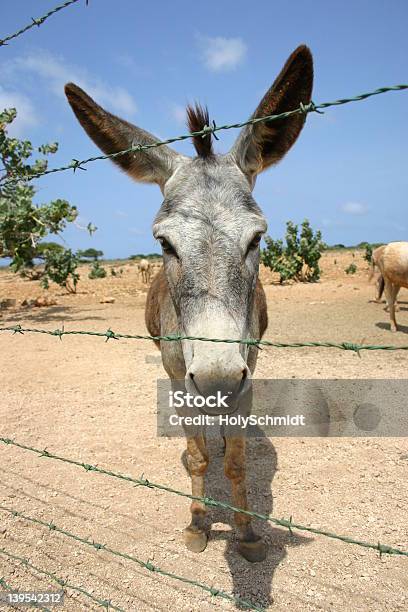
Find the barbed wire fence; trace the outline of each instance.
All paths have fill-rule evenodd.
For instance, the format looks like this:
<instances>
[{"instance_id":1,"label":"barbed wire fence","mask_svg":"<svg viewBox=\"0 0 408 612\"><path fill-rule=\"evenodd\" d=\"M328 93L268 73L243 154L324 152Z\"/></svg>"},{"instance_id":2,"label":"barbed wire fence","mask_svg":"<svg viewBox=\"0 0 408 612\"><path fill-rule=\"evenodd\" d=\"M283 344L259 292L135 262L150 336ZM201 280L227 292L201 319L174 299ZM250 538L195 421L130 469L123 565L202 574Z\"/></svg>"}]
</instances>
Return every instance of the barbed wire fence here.
<instances>
[{"instance_id":1,"label":"barbed wire fence","mask_svg":"<svg viewBox=\"0 0 408 612\"><path fill-rule=\"evenodd\" d=\"M87 330L67 330L63 327L60 329L51 330L32 328L26 328L19 325L0 327L0 332L9 332L14 335L18 334L23 335L27 333L48 335L62 339L65 336L80 335L78 336L104 337L106 342L110 340L130 339L171 342L172 341L198 341L216 343L229 343L260 347L264 346L274 348L333 348L346 351L351 351L357 353L360 357L360 351L374 351L378 350L383 351L408 351L408 345L378 345L360 344L351 342L347 342L335 343L337 342L312 341L289 343L275 342L262 339L227 339L211 338L200 336L176 335L164 335L154 336L150 335L130 334L117 333L110 329L104 332L100 332Z\"/></svg>"},{"instance_id":2,"label":"barbed wire fence","mask_svg":"<svg viewBox=\"0 0 408 612\"><path fill-rule=\"evenodd\" d=\"M72 584L67 580L58 577L55 573L49 572L34 565L27 559L9 551L3 548L0 548L0 554L12 560L17 561L22 565L50 579L64 590L68 588L86 596L99 606L108 610L113 610L119 612L126 612L121 608L111 603L111 600L103 600L97 597L83 588ZM48 610L49 609L30 601L30 606L34 605L44 610ZM0 578L0 584L3 582Z\"/></svg>"},{"instance_id":3,"label":"barbed wire fence","mask_svg":"<svg viewBox=\"0 0 408 612\"><path fill-rule=\"evenodd\" d=\"M0 442L6 445L16 447L20 449L32 452L38 456L55 460L82 468L87 472L93 472L97 473L131 483L137 486L147 487L149 489L156 489L201 502L208 507L217 507L237 513L243 514L287 528L292 535L294 530L310 532L317 535L321 535L332 539L336 539L346 543L353 544L378 551L380 555L384 554L408 556L408 552L379 543L371 543L354 539L348 536L343 536L327 531L299 524L293 522L293 516L288 519L280 519L260 513L236 507L226 502L216 500L211 497L201 497L180 491L171 487L150 481L142 476L136 478L110 470L105 469L91 464L60 456L51 452L46 449L41 450L30 446L19 443L10 438L0 437Z\"/></svg>"},{"instance_id":4,"label":"barbed wire fence","mask_svg":"<svg viewBox=\"0 0 408 612\"><path fill-rule=\"evenodd\" d=\"M262 612L264 610L238 596L232 595L222 590L215 587L211 587L205 584L173 573L162 569L148 561L144 561L132 555L114 549L105 544L94 541L75 534L58 526L51 521L47 522L37 518L26 515L12 508L0 505L0 510L13 516L35 524L47 527L50 531L54 531L69 538L93 548L98 551L104 551L118 557L135 563L141 567L157 574L168 577L186 584L197 587L211 594L210 595L224 599L248 609L258 612Z\"/></svg>"},{"instance_id":5,"label":"barbed wire fence","mask_svg":"<svg viewBox=\"0 0 408 612\"><path fill-rule=\"evenodd\" d=\"M40 27L45 21L53 15L62 10L78 2L80 0L68 0L62 4L55 7L51 10L42 16L38 18L31 18L31 23L30 23L12 34L7 36L0 40L0 46L5 46L12 40L20 36L25 33L32 28L36 27ZM86 6L88 6L88 0L85 0Z\"/></svg>"},{"instance_id":6,"label":"barbed wire fence","mask_svg":"<svg viewBox=\"0 0 408 612\"><path fill-rule=\"evenodd\" d=\"M137 478L73 459L60 456L45 449L41 450L15 441L10 438L0 437L0 443L33 453L38 456L59 461L82 468L87 472L93 472L150 489L155 489L201 502L208 507L217 507L244 514L288 529L291 535L296 531L303 531L351 544L378 551L380 556L384 554L408 557L408 551L382 544L363 541L331 532L295 523L292 518L282 519L236 507L226 502L216 500L210 497L197 497L165 485L150 481L143 475ZM217 139L217 133L224 130L241 128L247 125L282 120L297 114L322 113L326 108L364 100L388 92L408 89L407 83L388 87L383 87L352 97L316 104L312 101L306 104L301 103L298 108L281 113L257 118L242 122L218 126L214 121L200 131L192 132L146 145L134 143L131 147L111 154L95 156L80 160L76 159L65 165L35 173L14 175L8 174L2 181L3 196L7 197L7 186L19 181L31 181L47 175L70 170L86 170L85 166L99 160L114 159L122 155L139 152L185 140L197 136L204 137L210 133ZM176 335L158 336L116 333L109 329L105 332L97 332L59 329L49 330L23 327L19 325L0 327L0 332L11 332L15 335L28 333L45 334L61 338L67 335L82 335L104 337L106 341L124 339L167 341L193 340L211 342L234 343L275 348L332 348L355 352L359 355L362 350L403 351L408 350L408 346L359 344L350 342L309 342L281 343L258 339L223 339ZM17 510L0 505L0 510L20 519L42 526L90 547L133 562L149 571L204 590L212 596L227 600L244 608L260 612L262 609L239 597L205 584L162 569L152 564L149 560L144 561L132 555L118 551L100 543L74 534L54 524L23 514ZM76 586L48 571L34 566L28 559L0 547L0 554L25 566L47 577L64 589L71 589L91 599L95 604L108 610L124 611L109 600L99 598L82 587ZM0 39L1 47L35 27L39 27L54 14L80 1L68 0L38 18L32 18L29 24L12 34ZM0 586L9 591L15 590L5 581L4 577L0 577ZM49 610L43 606L36 605L40 609ZM86 7L89 0L85 0Z\"/></svg>"},{"instance_id":7,"label":"barbed wire fence","mask_svg":"<svg viewBox=\"0 0 408 612\"><path fill-rule=\"evenodd\" d=\"M306 115L312 112L322 113L322 109L368 99L370 97L393 91L399 91L408 89L408 84L401 84L392 86L379 88L370 92L363 93L353 97L339 99L331 102L327 102L316 104L313 101L306 104L301 103L298 108L282 113L269 115L244 121L239 123L227 124L219 126L213 121L211 126L206 126L201 130L188 133L150 144L134 144L130 147L110 154L93 156L82 160L74 159L66 165L37 172L26 174L21 173L14 177L9 174L0 181L3 187L21 181L30 181L51 174L71 170L75 173L78 170L87 170L84 166L99 160L113 159L131 153L140 152L192 138L196 136L206 137L210 132L215 138L217 132L225 130L242 128L247 125L269 122L286 119L294 115L302 114Z\"/></svg>"}]
</instances>

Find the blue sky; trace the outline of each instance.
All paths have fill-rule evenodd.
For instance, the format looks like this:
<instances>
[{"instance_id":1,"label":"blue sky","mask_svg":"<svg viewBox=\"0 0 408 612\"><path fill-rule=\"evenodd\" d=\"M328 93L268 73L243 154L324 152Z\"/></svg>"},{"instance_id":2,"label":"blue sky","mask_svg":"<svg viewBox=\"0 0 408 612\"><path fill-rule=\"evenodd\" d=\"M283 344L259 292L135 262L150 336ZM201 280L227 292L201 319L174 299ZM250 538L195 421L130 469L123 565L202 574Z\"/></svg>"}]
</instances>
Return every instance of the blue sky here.
<instances>
[{"instance_id":1,"label":"blue sky","mask_svg":"<svg viewBox=\"0 0 408 612\"><path fill-rule=\"evenodd\" d=\"M300 43L309 44L315 59L315 81L313 98L316 103L353 95L382 86L408 82L408 38L406 34L408 7L406 0L359 0L340 2L293 0L289 2L224 0L199 3L185 0L142 2L131 0L91 0L87 8L82 0L0 49L0 106L16 106L20 116L14 132L37 143L59 141L59 153L49 159L52 166L97 154L97 149L79 126L63 95L63 84L70 79L78 83L106 108L162 138L185 133L184 106L195 99L207 104L216 124L245 120L253 111L292 50ZM297 143L280 164L259 176L254 194L268 220L270 235L282 237L286 220L300 222L307 216L315 228L321 228L325 242L352 244L363 240L374 241L408 240L407 193L408 92L386 94L359 103L328 109L324 115L311 114ZM88 165L88 172L58 173L38 180L37 202L45 202L60 196L79 206L81 224L94 223L99 229L93 237L74 227L64 233L65 240L73 249L91 246L102 249L107 257L125 257L133 253L160 251L151 234L151 223L162 199L157 186L136 184L107 160ZM34 2L7 2L2 8L0 39L56 5L58 0ZM218 151L227 152L237 135L236 130L219 133ZM174 147L185 154L193 154L189 140Z\"/></svg>"}]
</instances>

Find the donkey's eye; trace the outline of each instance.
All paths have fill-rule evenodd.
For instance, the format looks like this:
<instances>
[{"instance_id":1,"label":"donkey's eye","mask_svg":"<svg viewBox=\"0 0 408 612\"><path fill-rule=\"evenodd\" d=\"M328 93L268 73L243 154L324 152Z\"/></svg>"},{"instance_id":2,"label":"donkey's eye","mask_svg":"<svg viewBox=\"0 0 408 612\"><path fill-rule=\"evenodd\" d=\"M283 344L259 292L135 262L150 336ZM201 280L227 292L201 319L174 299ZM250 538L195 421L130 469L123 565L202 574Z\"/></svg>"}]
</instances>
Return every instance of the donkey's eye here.
<instances>
[{"instance_id":1,"label":"donkey's eye","mask_svg":"<svg viewBox=\"0 0 408 612\"><path fill-rule=\"evenodd\" d=\"M255 250L259 245L262 238L262 234L257 234L251 241L248 246L247 251L247 253L251 251L251 250Z\"/></svg>"},{"instance_id":2,"label":"donkey's eye","mask_svg":"<svg viewBox=\"0 0 408 612\"><path fill-rule=\"evenodd\" d=\"M169 241L162 237L159 237L158 239L161 245L162 249L164 253L177 256L177 254L174 248Z\"/></svg>"}]
</instances>

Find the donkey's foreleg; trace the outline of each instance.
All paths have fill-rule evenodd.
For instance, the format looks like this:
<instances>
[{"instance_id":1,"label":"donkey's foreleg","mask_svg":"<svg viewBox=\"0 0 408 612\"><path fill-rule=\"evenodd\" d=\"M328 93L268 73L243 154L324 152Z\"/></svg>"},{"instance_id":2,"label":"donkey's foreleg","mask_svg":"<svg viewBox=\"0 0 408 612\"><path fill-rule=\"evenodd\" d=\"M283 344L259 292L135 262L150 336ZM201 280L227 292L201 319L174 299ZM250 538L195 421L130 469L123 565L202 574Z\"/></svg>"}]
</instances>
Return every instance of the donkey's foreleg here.
<instances>
[{"instance_id":1,"label":"donkey's foreleg","mask_svg":"<svg viewBox=\"0 0 408 612\"><path fill-rule=\"evenodd\" d=\"M197 436L187 438L187 462L192 484L192 495L198 497L204 497L204 480L209 461L204 436L201 434ZM190 525L184 530L184 537L187 548L194 552L201 552L206 548L207 542L207 535L205 531L204 522L206 511L206 506L201 502L193 500L190 507L192 518Z\"/></svg>"},{"instance_id":2,"label":"donkey's foreleg","mask_svg":"<svg viewBox=\"0 0 408 612\"><path fill-rule=\"evenodd\" d=\"M246 455L246 439L243 437L227 437L224 464L225 473L227 477L231 482L232 488L232 497L234 506L246 510L248 509L246 485L246 469L245 465ZM263 561L266 556L266 547L261 537L255 533L251 524L252 519L249 515L237 512L234 516L235 522L238 529L239 543L239 552L250 562Z\"/></svg>"}]
</instances>

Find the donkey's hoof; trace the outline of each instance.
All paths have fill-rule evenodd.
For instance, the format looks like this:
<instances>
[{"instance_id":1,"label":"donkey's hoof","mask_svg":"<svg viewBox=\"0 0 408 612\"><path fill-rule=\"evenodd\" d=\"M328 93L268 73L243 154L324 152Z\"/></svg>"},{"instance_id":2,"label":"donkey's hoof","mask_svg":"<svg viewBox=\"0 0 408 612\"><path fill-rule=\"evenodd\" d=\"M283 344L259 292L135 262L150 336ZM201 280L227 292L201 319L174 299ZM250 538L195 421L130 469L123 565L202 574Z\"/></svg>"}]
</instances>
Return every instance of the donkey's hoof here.
<instances>
[{"instance_id":1,"label":"donkey's hoof","mask_svg":"<svg viewBox=\"0 0 408 612\"><path fill-rule=\"evenodd\" d=\"M203 531L195 531L188 527L184 531L184 541L187 548L189 550L196 553L199 553L204 551L207 545L208 538L207 534Z\"/></svg>"},{"instance_id":2,"label":"donkey's hoof","mask_svg":"<svg viewBox=\"0 0 408 612\"><path fill-rule=\"evenodd\" d=\"M238 551L247 561L252 562L259 562L264 561L267 555L267 547L264 541L260 538L255 541L240 541L238 545Z\"/></svg>"}]
</instances>

